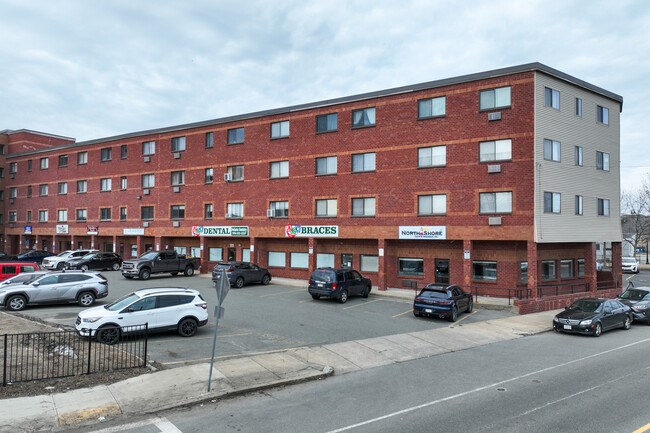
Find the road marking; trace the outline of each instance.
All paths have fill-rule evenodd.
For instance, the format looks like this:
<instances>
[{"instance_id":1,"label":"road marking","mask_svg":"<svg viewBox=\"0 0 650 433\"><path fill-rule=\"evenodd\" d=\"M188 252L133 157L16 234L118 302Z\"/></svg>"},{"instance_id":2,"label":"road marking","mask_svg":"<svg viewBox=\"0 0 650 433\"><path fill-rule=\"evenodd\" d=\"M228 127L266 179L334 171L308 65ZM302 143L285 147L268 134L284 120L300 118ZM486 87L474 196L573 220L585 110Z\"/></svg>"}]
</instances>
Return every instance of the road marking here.
<instances>
[{"instance_id":1,"label":"road marking","mask_svg":"<svg viewBox=\"0 0 650 433\"><path fill-rule=\"evenodd\" d=\"M244 336L251 335L252 331L247 333L233 334L222 335L218 335L217 338L224 338ZM174 342L179 341L188 341L187 338L173 338L171 339L160 339L161 344L162 343ZM206 337L196 337L192 338L192 341L203 340L207 339L212 340L214 336L210 336ZM150 340L149 344L156 343L159 341L154 341Z\"/></svg>"},{"instance_id":2,"label":"road marking","mask_svg":"<svg viewBox=\"0 0 650 433\"><path fill-rule=\"evenodd\" d=\"M650 423L634 431L633 433L642 433L647 431L650 430Z\"/></svg>"},{"instance_id":3,"label":"road marking","mask_svg":"<svg viewBox=\"0 0 650 433\"><path fill-rule=\"evenodd\" d=\"M346 307L342 308L345 310L361 306L364 306L371 303L382 301L381 299L377 299L377 300L370 301L366 301L355 305L353 305Z\"/></svg>"},{"instance_id":4,"label":"road marking","mask_svg":"<svg viewBox=\"0 0 650 433\"><path fill-rule=\"evenodd\" d=\"M179 429L164 417L155 417L157 418L152 418L141 421L121 425L93 431L90 433L115 433L127 430L137 429L151 425L153 425L159 429L161 433L183 433Z\"/></svg>"},{"instance_id":5,"label":"road marking","mask_svg":"<svg viewBox=\"0 0 650 433\"><path fill-rule=\"evenodd\" d=\"M163 418L162 417L160 422L156 422L155 425L159 430L160 428L161 433L181 433L183 432L179 429L173 424L167 420Z\"/></svg>"},{"instance_id":6,"label":"road marking","mask_svg":"<svg viewBox=\"0 0 650 433\"><path fill-rule=\"evenodd\" d=\"M327 432L328 433L339 433L394 417L406 414L421 409L469 395L492 388L529 377L567 366L572 364L584 362L586 360L591 359L643 343L650 342L650 337L643 340L614 348L591 355L565 362L554 366L548 367L518 376L508 379L472 389L467 391L407 408L378 417L347 426Z\"/></svg>"},{"instance_id":7,"label":"road marking","mask_svg":"<svg viewBox=\"0 0 650 433\"><path fill-rule=\"evenodd\" d=\"M301 346L299 347L289 348L258 352L252 352L236 354L232 354L216 356L214 359L224 359L236 357L240 357L247 356L245 357L260 355L285 352L296 351L302 349L310 348L307 346ZM188 363L209 361L212 358L203 358L199 359L168 362L159 363L165 365L171 365Z\"/></svg>"},{"instance_id":8,"label":"road marking","mask_svg":"<svg viewBox=\"0 0 650 433\"><path fill-rule=\"evenodd\" d=\"M404 315L404 314L413 313L413 309L411 309L406 311L392 316L392 318L394 318Z\"/></svg>"},{"instance_id":9,"label":"road marking","mask_svg":"<svg viewBox=\"0 0 650 433\"><path fill-rule=\"evenodd\" d=\"M281 292L273 293L268 294L259 296L261 298L272 296L280 295L284 294L300 292L304 291L304 289L300 289L298 290L294 290Z\"/></svg>"},{"instance_id":10,"label":"road marking","mask_svg":"<svg viewBox=\"0 0 650 433\"><path fill-rule=\"evenodd\" d=\"M450 328L452 328L459 323L464 320L468 318L477 313L477 311L473 311L473 312L466 315L462 318L460 319L448 326Z\"/></svg>"}]
</instances>

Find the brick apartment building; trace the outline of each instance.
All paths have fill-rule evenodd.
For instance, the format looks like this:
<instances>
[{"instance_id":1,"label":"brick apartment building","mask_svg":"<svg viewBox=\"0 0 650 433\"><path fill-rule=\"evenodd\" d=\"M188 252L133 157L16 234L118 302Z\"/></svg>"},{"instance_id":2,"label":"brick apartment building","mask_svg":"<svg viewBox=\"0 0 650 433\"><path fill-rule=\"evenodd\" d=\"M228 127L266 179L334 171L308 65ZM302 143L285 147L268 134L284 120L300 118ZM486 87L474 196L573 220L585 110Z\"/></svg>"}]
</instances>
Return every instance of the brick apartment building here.
<instances>
[{"instance_id":1,"label":"brick apartment building","mask_svg":"<svg viewBox=\"0 0 650 433\"><path fill-rule=\"evenodd\" d=\"M621 289L621 251L619 151L622 97L537 62L508 68L318 102L76 143L72 138L26 130L0 130L0 146L5 152L0 182L3 250L14 253L33 248L61 251L82 246L114 251L128 259L150 249L172 248L201 258L204 272L217 261L228 259L249 260L271 269L274 276L307 279L311 269L321 266L351 266L368 275L379 288L402 287L409 281L458 283L481 293L517 296L521 312L555 308L588 291L608 296ZM612 273L597 272L595 264L597 242L612 243Z\"/></svg>"}]
</instances>

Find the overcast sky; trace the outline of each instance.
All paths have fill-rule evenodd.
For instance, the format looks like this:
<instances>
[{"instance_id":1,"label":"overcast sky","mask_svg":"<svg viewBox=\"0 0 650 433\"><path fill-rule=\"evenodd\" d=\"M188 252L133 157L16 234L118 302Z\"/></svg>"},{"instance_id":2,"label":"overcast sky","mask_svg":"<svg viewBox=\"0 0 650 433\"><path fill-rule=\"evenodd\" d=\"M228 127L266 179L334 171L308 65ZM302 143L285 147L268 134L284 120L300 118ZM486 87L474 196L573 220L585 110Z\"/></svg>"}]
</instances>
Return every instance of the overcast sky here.
<instances>
[{"instance_id":1,"label":"overcast sky","mask_svg":"<svg viewBox=\"0 0 650 433\"><path fill-rule=\"evenodd\" d=\"M234 1L198 0L175 1L115 0L74 1L58 0L0 0L0 130L24 128L70 137L80 141L316 101L533 62L540 62L625 97L621 121L621 183L623 191L638 189L640 179L650 171L650 1L495 0L477 1L344 1L332 0Z\"/></svg>"}]
</instances>

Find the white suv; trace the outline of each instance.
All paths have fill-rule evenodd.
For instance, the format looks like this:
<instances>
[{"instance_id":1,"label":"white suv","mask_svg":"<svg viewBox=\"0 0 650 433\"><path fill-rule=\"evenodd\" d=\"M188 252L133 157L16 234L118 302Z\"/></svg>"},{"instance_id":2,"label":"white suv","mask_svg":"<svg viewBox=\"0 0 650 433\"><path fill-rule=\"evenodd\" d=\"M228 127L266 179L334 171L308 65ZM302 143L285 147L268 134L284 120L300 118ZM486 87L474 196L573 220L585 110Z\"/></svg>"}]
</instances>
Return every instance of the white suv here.
<instances>
[{"instance_id":1,"label":"white suv","mask_svg":"<svg viewBox=\"0 0 650 433\"><path fill-rule=\"evenodd\" d=\"M151 331L177 331L182 337L189 337L194 335L198 328L208 323L207 304L198 291L184 288L148 288L135 291L108 305L88 309L80 312L76 320L75 326L78 333L83 336L95 337L97 341L106 344L114 344L118 342L122 333L141 332L145 323Z\"/></svg>"},{"instance_id":2,"label":"white suv","mask_svg":"<svg viewBox=\"0 0 650 433\"><path fill-rule=\"evenodd\" d=\"M639 271L639 266L637 261L635 257L622 257L622 271L625 272L638 273Z\"/></svg>"},{"instance_id":3,"label":"white suv","mask_svg":"<svg viewBox=\"0 0 650 433\"><path fill-rule=\"evenodd\" d=\"M80 249L78 250L70 250L64 251L55 256L44 258L41 267L45 269L52 270L63 270L65 266L65 262L70 259L79 258L91 252L99 252L98 250L84 249Z\"/></svg>"}]
</instances>

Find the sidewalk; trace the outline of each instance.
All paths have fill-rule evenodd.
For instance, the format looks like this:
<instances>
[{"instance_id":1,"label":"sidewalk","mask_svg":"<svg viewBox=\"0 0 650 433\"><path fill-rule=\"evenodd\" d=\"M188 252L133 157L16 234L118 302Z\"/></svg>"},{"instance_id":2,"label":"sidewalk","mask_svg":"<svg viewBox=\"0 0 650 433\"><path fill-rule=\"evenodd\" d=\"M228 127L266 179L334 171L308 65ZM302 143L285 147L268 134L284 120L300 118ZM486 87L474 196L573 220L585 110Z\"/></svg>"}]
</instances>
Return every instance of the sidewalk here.
<instances>
[{"instance_id":1,"label":"sidewalk","mask_svg":"<svg viewBox=\"0 0 650 433\"><path fill-rule=\"evenodd\" d=\"M431 330L297 349L292 351L223 360L214 363L212 375L211 392L207 392L210 363L186 366L139 376L116 383L56 394L0 400L0 432L47 430L65 430L65 426L82 423L96 423L98 418L119 416L123 414L146 414L203 401L243 394L269 388L325 378L333 374L340 375L363 369L428 357L549 331L552 327L552 319L557 310L467 324L456 324ZM390 289L379 296L414 297L413 291Z\"/></svg>"}]
</instances>

